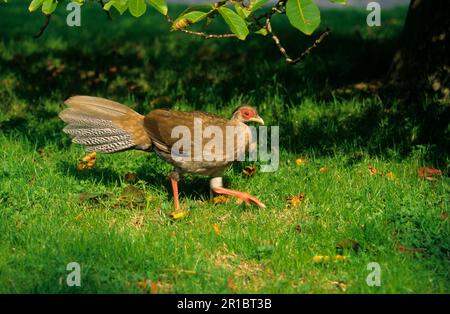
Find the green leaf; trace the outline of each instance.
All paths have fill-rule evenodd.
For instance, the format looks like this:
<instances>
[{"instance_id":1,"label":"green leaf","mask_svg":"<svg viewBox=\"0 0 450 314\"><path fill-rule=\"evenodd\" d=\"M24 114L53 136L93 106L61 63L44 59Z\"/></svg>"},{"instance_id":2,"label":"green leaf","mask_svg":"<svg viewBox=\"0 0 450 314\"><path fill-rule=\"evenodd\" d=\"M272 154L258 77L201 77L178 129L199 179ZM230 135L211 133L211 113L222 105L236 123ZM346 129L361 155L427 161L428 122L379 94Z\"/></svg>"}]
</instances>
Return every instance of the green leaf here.
<instances>
[{"instance_id":1,"label":"green leaf","mask_svg":"<svg viewBox=\"0 0 450 314\"><path fill-rule=\"evenodd\" d=\"M246 40L245 39L249 33L249 31L246 24L244 19L242 18L236 13L230 9L225 7L219 7L218 10L220 14L230 28L231 31L236 35L238 39L242 40Z\"/></svg>"},{"instance_id":2,"label":"green leaf","mask_svg":"<svg viewBox=\"0 0 450 314\"><path fill-rule=\"evenodd\" d=\"M126 1L115 0L111 0L104 5L103 9L107 11L109 11L111 7L113 7L122 15L128 8L128 2Z\"/></svg>"},{"instance_id":3,"label":"green leaf","mask_svg":"<svg viewBox=\"0 0 450 314\"><path fill-rule=\"evenodd\" d=\"M39 8L42 4L44 0L33 0L30 4L28 8L29 11L32 12Z\"/></svg>"},{"instance_id":4,"label":"green leaf","mask_svg":"<svg viewBox=\"0 0 450 314\"><path fill-rule=\"evenodd\" d=\"M236 4L235 6L235 10L239 15L241 18L246 19L252 12L246 8L241 7L239 4Z\"/></svg>"},{"instance_id":5,"label":"green leaf","mask_svg":"<svg viewBox=\"0 0 450 314\"><path fill-rule=\"evenodd\" d=\"M132 16L133 15L135 17L139 17L143 15L146 12L147 6L145 2L145 0L129 0L128 3L129 10Z\"/></svg>"},{"instance_id":6,"label":"green leaf","mask_svg":"<svg viewBox=\"0 0 450 314\"><path fill-rule=\"evenodd\" d=\"M168 11L167 3L166 0L148 0L150 5L152 6L162 14L165 15L167 15Z\"/></svg>"},{"instance_id":7,"label":"green leaf","mask_svg":"<svg viewBox=\"0 0 450 314\"><path fill-rule=\"evenodd\" d=\"M264 6L268 1L269 0L251 0L250 4L250 8L252 12L253 12Z\"/></svg>"},{"instance_id":8,"label":"green leaf","mask_svg":"<svg viewBox=\"0 0 450 314\"><path fill-rule=\"evenodd\" d=\"M313 0L289 0L286 5L286 13L289 20L291 24L302 32L308 35L312 34L316 28L320 25L320 12L317 6Z\"/></svg>"},{"instance_id":9,"label":"green leaf","mask_svg":"<svg viewBox=\"0 0 450 314\"><path fill-rule=\"evenodd\" d=\"M260 34L258 35L266 36L268 33L266 28L264 27L260 29L256 31L255 30L255 34Z\"/></svg>"},{"instance_id":10,"label":"green leaf","mask_svg":"<svg viewBox=\"0 0 450 314\"><path fill-rule=\"evenodd\" d=\"M43 3L42 8L42 12L47 15L52 14L55 10L58 4L58 1L56 0L44 0Z\"/></svg>"},{"instance_id":11,"label":"green leaf","mask_svg":"<svg viewBox=\"0 0 450 314\"><path fill-rule=\"evenodd\" d=\"M191 25L192 24L202 20L208 16L210 12L192 11L178 17L174 22L174 26L178 22L182 20L187 19Z\"/></svg>"}]
</instances>

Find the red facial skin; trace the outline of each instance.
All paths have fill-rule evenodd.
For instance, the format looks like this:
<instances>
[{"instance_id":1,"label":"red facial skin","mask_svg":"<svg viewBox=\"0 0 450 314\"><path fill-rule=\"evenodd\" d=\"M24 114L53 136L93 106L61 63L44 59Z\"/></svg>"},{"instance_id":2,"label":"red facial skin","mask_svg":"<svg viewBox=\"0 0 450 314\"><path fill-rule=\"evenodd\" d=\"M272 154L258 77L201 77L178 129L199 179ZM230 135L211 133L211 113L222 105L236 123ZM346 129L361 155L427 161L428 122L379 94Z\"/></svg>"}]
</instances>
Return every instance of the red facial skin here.
<instances>
[{"instance_id":1,"label":"red facial skin","mask_svg":"<svg viewBox=\"0 0 450 314\"><path fill-rule=\"evenodd\" d=\"M241 108L240 111L240 113L244 120L248 120L256 116L256 112L250 108Z\"/></svg>"}]
</instances>

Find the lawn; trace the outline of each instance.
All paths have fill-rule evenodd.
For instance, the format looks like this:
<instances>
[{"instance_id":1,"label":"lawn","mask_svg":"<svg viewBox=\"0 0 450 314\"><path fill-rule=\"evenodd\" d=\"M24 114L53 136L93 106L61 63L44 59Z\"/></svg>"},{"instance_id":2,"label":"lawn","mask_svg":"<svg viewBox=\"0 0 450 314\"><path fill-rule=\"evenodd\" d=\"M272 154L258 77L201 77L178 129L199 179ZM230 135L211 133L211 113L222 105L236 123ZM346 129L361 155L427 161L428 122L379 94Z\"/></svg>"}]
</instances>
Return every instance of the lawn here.
<instances>
[{"instance_id":1,"label":"lawn","mask_svg":"<svg viewBox=\"0 0 450 314\"><path fill-rule=\"evenodd\" d=\"M450 252L448 155L447 136L425 141L415 119L399 119L395 112L396 99L392 99L390 108L375 94L353 88L360 81L376 82L387 72L406 13L406 7L383 11L383 27L367 28L365 10L327 10L322 13L322 29L329 25L333 34L303 62L295 66L286 65L270 39L254 36L245 42L233 40L206 40L168 31L164 18L150 11L141 19L115 15L109 22L95 3L88 3L80 28L66 27L64 8L60 8L42 38L33 39L43 22L43 16L28 13L24 1L0 4L0 207L0 293L388 293L450 293ZM240 104L249 103L257 107L267 124L280 126L280 165L277 171L246 176L241 172L248 163L238 164L226 172L226 186L252 193L267 205L266 209L239 205L232 199L225 203L211 200L207 178L187 176L180 181L181 203L191 213L175 222L169 215L173 205L168 176L172 168L152 154L130 151L111 155L99 154L93 169L77 170L79 159L86 155L80 145L71 144L70 138L61 131L64 125L56 116L64 107L63 101L74 94L98 95L119 101L142 113L162 106L183 110L203 110L227 116ZM282 18L273 23L290 51L301 51L315 40L289 28ZM81 286L67 286L67 266L71 261L81 264ZM366 265L377 262L381 269L381 286L369 286L365 280L371 272ZM428 180L418 177L417 169L424 166L442 169L445 175ZM179 13L183 7L170 7Z\"/></svg>"}]
</instances>

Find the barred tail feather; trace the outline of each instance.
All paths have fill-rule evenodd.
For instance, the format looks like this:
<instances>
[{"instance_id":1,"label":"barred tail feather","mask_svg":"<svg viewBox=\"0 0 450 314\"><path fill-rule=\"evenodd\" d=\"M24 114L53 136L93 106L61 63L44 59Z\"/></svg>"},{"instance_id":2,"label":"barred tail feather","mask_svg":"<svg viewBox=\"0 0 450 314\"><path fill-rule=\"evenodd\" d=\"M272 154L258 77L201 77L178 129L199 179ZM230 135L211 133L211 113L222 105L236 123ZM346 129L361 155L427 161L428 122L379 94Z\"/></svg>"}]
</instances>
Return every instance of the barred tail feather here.
<instances>
[{"instance_id":1,"label":"barred tail feather","mask_svg":"<svg viewBox=\"0 0 450 314\"><path fill-rule=\"evenodd\" d=\"M151 141L146 132L143 123L144 117L126 106L120 104L106 99L87 96L75 96L68 99L65 103L70 107L62 112L58 116L69 125L62 130L73 137L73 142L76 143L86 145L86 151L95 151L107 153L111 153L121 151L132 148L146 150L151 147Z\"/></svg>"}]
</instances>

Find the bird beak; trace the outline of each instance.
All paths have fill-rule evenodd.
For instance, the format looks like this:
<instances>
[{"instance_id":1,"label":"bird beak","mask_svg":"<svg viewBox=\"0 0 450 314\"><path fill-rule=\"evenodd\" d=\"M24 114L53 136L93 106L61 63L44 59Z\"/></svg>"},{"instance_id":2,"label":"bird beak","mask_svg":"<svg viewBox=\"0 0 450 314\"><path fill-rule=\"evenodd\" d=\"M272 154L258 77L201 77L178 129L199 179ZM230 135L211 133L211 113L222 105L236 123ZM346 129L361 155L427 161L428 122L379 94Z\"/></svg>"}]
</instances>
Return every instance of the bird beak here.
<instances>
[{"instance_id":1,"label":"bird beak","mask_svg":"<svg viewBox=\"0 0 450 314\"><path fill-rule=\"evenodd\" d=\"M264 121L259 115L250 119L249 120L250 122L254 122L258 123L262 125L264 125Z\"/></svg>"}]
</instances>

